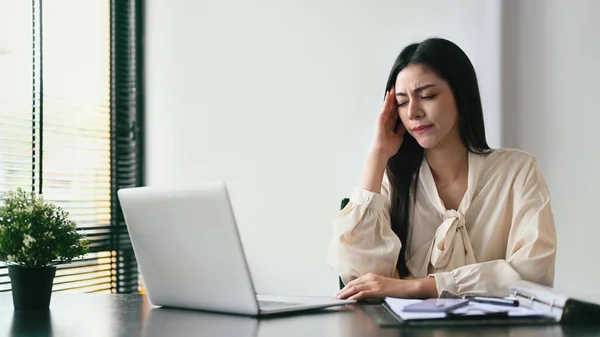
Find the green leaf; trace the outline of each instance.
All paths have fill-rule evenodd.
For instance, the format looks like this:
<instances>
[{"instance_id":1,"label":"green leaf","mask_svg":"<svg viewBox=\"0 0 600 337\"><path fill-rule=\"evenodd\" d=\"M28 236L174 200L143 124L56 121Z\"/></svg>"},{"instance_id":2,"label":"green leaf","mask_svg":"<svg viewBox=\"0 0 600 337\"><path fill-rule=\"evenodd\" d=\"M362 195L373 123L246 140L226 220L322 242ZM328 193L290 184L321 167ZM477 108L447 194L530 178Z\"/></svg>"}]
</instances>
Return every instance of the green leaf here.
<instances>
[{"instance_id":1,"label":"green leaf","mask_svg":"<svg viewBox=\"0 0 600 337\"><path fill-rule=\"evenodd\" d=\"M25 267L41 267L70 262L75 258L84 256L88 251L89 242L83 234L76 229L76 223L69 219L69 213L53 203L45 200L42 195L32 192L25 192L21 187L15 190L6 192L3 196L4 205L0 205L0 261Z\"/></svg>"}]
</instances>

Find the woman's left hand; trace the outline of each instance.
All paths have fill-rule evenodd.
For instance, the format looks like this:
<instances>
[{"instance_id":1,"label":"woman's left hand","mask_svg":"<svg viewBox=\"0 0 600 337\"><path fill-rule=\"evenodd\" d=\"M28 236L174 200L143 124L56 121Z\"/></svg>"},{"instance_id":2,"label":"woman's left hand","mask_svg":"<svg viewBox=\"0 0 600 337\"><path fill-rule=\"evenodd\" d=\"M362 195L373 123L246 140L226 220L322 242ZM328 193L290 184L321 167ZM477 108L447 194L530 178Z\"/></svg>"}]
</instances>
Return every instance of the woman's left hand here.
<instances>
[{"instance_id":1,"label":"woman's left hand","mask_svg":"<svg viewBox=\"0 0 600 337\"><path fill-rule=\"evenodd\" d=\"M437 297L437 292L435 285L435 281L433 278L421 279L414 279L408 280L392 278L370 273L349 282L335 297L337 299L342 299L361 300L369 298L378 299L383 299L386 297L409 298L416 298Z\"/></svg>"},{"instance_id":2,"label":"woman's left hand","mask_svg":"<svg viewBox=\"0 0 600 337\"><path fill-rule=\"evenodd\" d=\"M371 273L369 273L348 283L334 298L340 299L363 300L361 299L371 298L382 299L386 297L391 296L397 292L397 288L402 287L402 281L407 281L383 276Z\"/></svg>"}]
</instances>

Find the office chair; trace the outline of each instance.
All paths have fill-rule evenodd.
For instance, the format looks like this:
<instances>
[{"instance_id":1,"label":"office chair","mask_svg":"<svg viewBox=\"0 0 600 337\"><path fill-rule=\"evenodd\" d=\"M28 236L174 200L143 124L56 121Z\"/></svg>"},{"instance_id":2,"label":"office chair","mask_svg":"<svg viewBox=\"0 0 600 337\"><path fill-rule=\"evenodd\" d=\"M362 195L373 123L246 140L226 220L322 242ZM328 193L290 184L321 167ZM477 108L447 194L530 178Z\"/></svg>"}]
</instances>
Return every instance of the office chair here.
<instances>
[{"instance_id":1,"label":"office chair","mask_svg":"<svg viewBox=\"0 0 600 337\"><path fill-rule=\"evenodd\" d=\"M349 202L349 198L343 198L341 202L341 206L340 210L342 210ZM341 277L338 276L340 290L344 288L345 285L341 278Z\"/></svg>"}]
</instances>

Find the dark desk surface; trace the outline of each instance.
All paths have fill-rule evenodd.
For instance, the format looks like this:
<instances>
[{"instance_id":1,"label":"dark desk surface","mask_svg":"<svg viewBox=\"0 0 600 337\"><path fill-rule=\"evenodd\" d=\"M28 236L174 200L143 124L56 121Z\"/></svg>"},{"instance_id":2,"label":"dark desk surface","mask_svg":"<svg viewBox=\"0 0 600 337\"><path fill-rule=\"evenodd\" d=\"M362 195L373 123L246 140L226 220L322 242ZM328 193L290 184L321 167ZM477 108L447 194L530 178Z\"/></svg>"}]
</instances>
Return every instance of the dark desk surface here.
<instances>
[{"instance_id":1,"label":"dark desk surface","mask_svg":"<svg viewBox=\"0 0 600 337\"><path fill-rule=\"evenodd\" d=\"M10 293L0 293L0 336L100 336L104 337L117 336L166 336L170 337L185 336L242 336L246 337L265 336L342 336L346 337L361 336L507 336L600 336L600 328L569 328L558 326L524 327L454 327L379 329L364 312L362 306L351 306L324 310L303 315L297 315L263 319L171 309L152 308L144 295L72 294L53 294L51 309L48 313L32 313L13 311Z\"/></svg>"}]
</instances>

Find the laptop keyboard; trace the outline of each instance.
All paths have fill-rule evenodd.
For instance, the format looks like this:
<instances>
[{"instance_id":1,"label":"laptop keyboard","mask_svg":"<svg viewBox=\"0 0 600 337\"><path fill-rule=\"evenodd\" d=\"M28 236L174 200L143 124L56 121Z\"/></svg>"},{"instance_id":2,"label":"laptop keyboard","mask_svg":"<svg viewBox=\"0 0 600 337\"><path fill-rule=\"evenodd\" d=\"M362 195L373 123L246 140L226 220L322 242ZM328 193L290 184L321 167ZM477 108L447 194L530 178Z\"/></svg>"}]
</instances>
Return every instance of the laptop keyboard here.
<instances>
[{"instance_id":1,"label":"laptop keyboard","mask_svg":"<svg viewBox=\"0 0 600 337\"><path fill-rule=\"evenodd\" d=\"M259 305L259 308L264 309L272 309L289 307L302 305L302 303L283 302L275 301L258 301Z\"/></svg>"}]
</instances>

